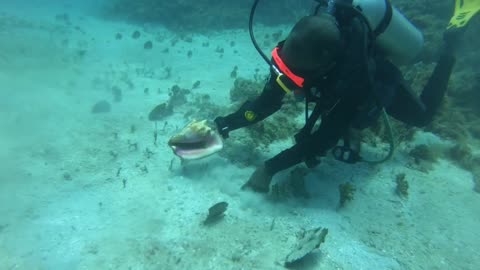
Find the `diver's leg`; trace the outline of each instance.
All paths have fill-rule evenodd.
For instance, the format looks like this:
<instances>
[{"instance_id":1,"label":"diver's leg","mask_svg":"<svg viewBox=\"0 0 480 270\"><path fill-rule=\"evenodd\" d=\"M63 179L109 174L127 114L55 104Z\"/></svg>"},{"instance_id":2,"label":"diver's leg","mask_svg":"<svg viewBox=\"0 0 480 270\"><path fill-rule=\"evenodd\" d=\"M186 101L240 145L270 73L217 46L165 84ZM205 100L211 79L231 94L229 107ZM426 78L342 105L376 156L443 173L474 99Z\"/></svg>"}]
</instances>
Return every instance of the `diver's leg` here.
<instances>
[{"instance_id":1,"label":"diver's leg","mask_svg":"<svg viewBox=\"0 0 480 270\"><path fill-rule=\"evenodd\" d=\"M386 108L388 113L397 119L407 124L419 127L422 127L429 124L438 110L446 93L450 76L452 72L455 62L454 50L453 46L447 41L442 50L438 61L431 76L423 90L419 98L414 93L412 89L404 81L400 86L390 105Z\"/></svg>"},{"instance_id":2,"label":"diver's leg","mask_svg":"<svg viewBox=\"0 0 480 270\"><path fill-rule=\"evenodd\" d=\"M439 60L427 84L422 92L420 96L421 101L425 106L425 112L422 118L425 124L430 123L441 104L444 96L447 90L449 79L453 69L455 62L455 58L453 52L446 46L442 52Z\"/></svg>"}]
</instances>

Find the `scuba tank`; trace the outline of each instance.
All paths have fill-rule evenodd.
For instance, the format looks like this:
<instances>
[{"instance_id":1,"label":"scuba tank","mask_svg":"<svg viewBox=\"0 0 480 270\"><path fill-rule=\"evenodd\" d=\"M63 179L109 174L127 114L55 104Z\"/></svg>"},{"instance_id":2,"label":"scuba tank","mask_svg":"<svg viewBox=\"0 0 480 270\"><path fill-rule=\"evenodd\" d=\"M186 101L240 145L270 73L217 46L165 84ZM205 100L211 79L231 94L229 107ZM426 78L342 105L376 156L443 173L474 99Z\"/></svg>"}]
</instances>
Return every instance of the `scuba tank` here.
<instances>
[{"instance_id":1,"label":"scuba tank","mask_svg":"<svg viewBox=\"0 0 480 270\"><path fill-rule=\"evenodd\" d=\"M402 64L406 64L412 61L421 52L424 42L422 33L406 18L394 7L391 4L389 0L368 0L338 1L334 2L349 2L364 14L371 26L376 36L376 43L379 49L394 63L398 65Z\"/></svg>"}]
</instances>

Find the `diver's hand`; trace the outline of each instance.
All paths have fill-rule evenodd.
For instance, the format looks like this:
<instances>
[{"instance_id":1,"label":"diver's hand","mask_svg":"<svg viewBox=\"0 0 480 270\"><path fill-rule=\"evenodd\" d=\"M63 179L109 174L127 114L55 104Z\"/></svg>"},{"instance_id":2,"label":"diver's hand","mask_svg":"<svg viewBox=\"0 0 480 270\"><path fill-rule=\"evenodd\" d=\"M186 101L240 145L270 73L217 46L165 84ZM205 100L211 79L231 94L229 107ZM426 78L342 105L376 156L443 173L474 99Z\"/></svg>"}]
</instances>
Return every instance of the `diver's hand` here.
<instances>
[{"instance_id":1,"label":"diver's hand","mask_svg":"<svg viewBox=\"0 0 480 270\"><path fill-rule=\"evenodd\" d=\"M243 185L241 189L243 190L250 189L257 192L264 193L268 193L269 191L269 187L273 177L266 169L263 165L257 169L251 176L247 182Z\"/></svg>"},{"instance_id":2,"label":"diver's hand","mask_svg":"<svg viewBox=\"0 0 480 270\"><path fill-rule=\"evenodd\" d=\"M214 119L214 122L216 126L217 132L221 135L223 139L227 139L229 136L229 130L228 125L224 117L218 117Z\"/></svg>"}]
</instances>

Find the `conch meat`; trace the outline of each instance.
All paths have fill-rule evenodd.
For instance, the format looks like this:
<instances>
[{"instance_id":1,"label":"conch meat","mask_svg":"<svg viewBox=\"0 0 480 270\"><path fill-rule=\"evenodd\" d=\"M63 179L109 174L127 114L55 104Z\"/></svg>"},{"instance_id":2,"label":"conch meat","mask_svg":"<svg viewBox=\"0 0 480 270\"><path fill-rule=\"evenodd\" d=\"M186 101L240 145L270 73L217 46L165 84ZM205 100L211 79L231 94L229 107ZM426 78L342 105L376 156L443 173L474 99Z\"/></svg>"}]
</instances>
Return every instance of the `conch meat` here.
<instances>
[{"instance_id":1,"label":"conch meat","mask_svg":"<svg viewBox=\"0 0 480 270\"><path fill-rule=\"evenodd\" d=\"M181 158L190 160L203 158L219 151L223 148L223 142L221 137L216 130L208 125L206 119L201 121L194 121L189 124L178 134L172 137L168 142L174 153Z\"/></svg>"}]
</instances>

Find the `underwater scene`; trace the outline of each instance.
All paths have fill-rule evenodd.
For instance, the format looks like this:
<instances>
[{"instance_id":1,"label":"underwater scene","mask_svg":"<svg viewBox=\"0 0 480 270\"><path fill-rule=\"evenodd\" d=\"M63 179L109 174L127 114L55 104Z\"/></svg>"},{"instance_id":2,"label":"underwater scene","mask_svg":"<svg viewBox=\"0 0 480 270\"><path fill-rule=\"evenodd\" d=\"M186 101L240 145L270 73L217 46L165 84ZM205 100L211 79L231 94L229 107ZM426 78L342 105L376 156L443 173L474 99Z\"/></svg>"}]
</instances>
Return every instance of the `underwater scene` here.
<instances>
[{"instance_id":1,"label":"underwater scene","mask_svg":"<svg viewBox=\"0 0 480 270\"><path fill-rule=\"evenodd\" d=\"M83 0L0 0L0 257L0 269L56 270L89 269L161 270L180 269L248 270L291 269L480 269L480 33L480 0L252 0L246 1L220 0Z\"/></svg>"}]
</instances>

